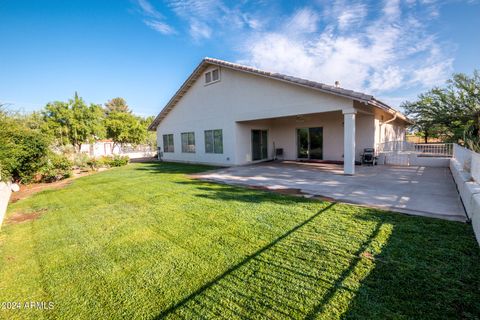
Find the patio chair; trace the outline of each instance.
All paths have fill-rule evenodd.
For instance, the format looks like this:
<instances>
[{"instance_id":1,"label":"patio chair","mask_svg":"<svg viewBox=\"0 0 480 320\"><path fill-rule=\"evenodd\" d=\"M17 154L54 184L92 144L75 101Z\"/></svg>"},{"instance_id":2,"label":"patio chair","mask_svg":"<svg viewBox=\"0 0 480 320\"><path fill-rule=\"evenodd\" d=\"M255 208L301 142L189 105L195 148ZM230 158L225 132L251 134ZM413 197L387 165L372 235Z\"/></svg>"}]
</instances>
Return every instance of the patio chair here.
<instances>
[{"instance_id":1,"label":"patio chair","mask_svg":"<svg viewBox=\"0 0 480 320\"><path fill-rule=\"evenodd\" d=\"M361 153L362 166L363 164L368 165L372 165L372 166L376 165L377 159L377 158L375 155L375 149L373 148L364 148L364 150L362 154Z\"/></svg>"},{"instance_id":2,"label":"patio chair","mask_svg":"<svg viewBox=\"0 0 480 320\"><path fill-rule=\"evenodd\" d=\"M275 148L275 159L273 160L283 160L284 154L283 148Z\"/></svg>"}]
</instances>

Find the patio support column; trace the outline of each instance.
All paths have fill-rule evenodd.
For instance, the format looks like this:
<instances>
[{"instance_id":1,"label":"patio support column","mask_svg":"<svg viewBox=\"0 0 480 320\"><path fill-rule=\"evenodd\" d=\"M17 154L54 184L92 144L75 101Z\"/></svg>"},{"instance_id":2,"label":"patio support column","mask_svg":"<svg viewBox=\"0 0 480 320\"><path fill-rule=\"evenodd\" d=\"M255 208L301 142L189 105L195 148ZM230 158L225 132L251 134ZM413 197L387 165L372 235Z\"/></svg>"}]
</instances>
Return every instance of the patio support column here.
<instances>
[{"instance_id":1,"label":"patio support column","mask_svg":"<svg viewBox=\"0 0 480 320\"><path fill-rule=\"evenodd\" d=\"M344 117L344 175L353 175L355 172L355 115L356 111L352 110L350 111L343 111Z\"/></svg>"}]
</instances>

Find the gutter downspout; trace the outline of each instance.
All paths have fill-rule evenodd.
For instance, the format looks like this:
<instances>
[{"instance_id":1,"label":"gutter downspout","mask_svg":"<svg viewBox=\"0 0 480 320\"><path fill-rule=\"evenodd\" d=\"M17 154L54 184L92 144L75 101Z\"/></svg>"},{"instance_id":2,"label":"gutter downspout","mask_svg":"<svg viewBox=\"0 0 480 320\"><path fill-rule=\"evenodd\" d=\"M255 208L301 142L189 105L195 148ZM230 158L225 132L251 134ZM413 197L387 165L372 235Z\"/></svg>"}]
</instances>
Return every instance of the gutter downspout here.
<instances>
[{"instance_id":1,"label":"gutter downspout","mask_svg":"<svg viewBox=\"0 0 480 320\"><path fill-rule=\"evenodd\" d=\"M386 124L390 123L396 120L398 115L398 112L396 111L394 111L394 115L393 118L390 119L382 123L381 121L380 125L380 129L379 127L380 131L379 133L380 135L379 140L379 144L382 143L382 134L383 132L382 127L385 123Z\"/></svg>"},{"instance_id":2,"label":"gutter downspout","mask_svg":"<svg viewBox=\"0 0 480 320\"><path fill-rule=\"evenodd\" d=\"M394 116L393 118L382 123L381 125L386 124L387 124L394 121L394 119L395 121L398 115L398 112L396 111L394 111Z\"/></svg>"}]
</instances>

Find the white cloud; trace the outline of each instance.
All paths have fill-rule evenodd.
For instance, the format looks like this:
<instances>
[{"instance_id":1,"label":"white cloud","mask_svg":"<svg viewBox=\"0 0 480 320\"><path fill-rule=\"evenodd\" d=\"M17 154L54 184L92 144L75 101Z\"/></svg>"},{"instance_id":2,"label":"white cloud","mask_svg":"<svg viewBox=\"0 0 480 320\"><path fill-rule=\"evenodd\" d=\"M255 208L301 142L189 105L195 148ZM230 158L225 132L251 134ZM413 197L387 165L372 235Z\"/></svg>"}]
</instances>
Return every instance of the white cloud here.
<instances>
[{"instance_id":1,"label":"white cloud","mask_svg":"<svg viewBox=\"0 0 480 320\"><path fill-rule=\"evenodd\" d=\"M296 33L312 33L317 31L317 26L319 18L318 14L313 10L309 8L304 8L299 10L298 10L287 24L286 29L287 32Z\"/></svg>"},{"instance_id":2,"label":"white cloud","mask_svg":"<svg viewBox=\"0 0 480 320\"><path fill-rule=\"evenodd\" d=\"M258 30L262 29L264 25L261 19L262 18L257 18L249 14L243 14L242 17L244 21L250 28L254 30Z\"/></svg>"},{"instance_id":3,"label":"white cloud","mask_svg":"<svg viewBox=\"0 0 480 320\"><path fill-rule=\"evenodd\" d=\"M399 0L385 0L373 19L365 20L368 15L373 16L367 4L358 1L349 6L344 6L345 10L338 9L345 5L344 0L337 0L333 4L324 6L323 12L318 13L310 8L300 9L292 14L283 24L265 31L256 31L245 41L242 52L241 62L265 69L302 77L333 85L337 79L343 87L384 96L396 90L417 87L429 87L443 83L451 72L453 60L443 50L435 35L428 32L426 27L422 22L422 16L416 17L414 13L403 11ZM299 32L289 33L284 31L297 24ZM320 15L323 29L318 28Z\"/></svg>"},{"instance_id":4,"label":"white cloud","mask_svg":"<svg viewBox=\"0 0 480 320\"><path fill-rule=\"evenodd\" d=\"M230 24L243 24L243 18L237 14L233 14L233 11L223 4L222 0L169 0L168 5L176 14L188 23L188 29L191 36L194 40L207 39L211 37L213 28L212 26L216 24L220 21L226 21Z\"/></svg>"},{"instance_id":5,"label":"white cloud","mask_svg":"<svg viewBox=\"0 0 480 320\"><path fill-rule=\"evenodd\" d=\"M427 87L431 87L444 84L450 75L451 71L451 67L454 59L447 59L443 61L438 61L415 70L413 72L411 80L411 83L415 84L418 83L423 85Z\"/></svg>"},{"instance_id":6,"label":"white cloud","mask_svg":"<svg viewBox=\"0 0 480 320\"><path fill-rule=\"evenodd\" d=\"M206 24L200 21L193 19L190 23L190 33L192 37L196 40L201 40L199 39L205 38L207 39L211 37L212 31L212 29Z\"/></svg>"},{"instance_id":7,"label":"white cloud","mask_svg":"<svg viewBox=\"0 0 480 320\"><path fill-rule=\"evenodd\" d=\"M165 22L164 21L164 16L158 11L155 8L148 0L137 0L138 5L142 14L148 18L143 20L144 24L156 31L161 33L165 35L175 34L176 30Z\"/></svg>"},{"instance_id":8,"label":"white cloud","mask_svg":"<svg viewBox=\"0 0 480 320\"><path fill-rule=\"evenodd\" d=\"M404 76L401 70L398 66L389 66L384 69L373 73L369 80L369 85L370 89L377 92L380 91L384 91L394 89L399 87L402 85Z\"/></svg>"},{"instance_id":9,"label":"white cloud","mask_svg":"<svg viewBox=\"0 0 480 320\"><path fill-rule=\"evenodd\" d=\"M155 8L151 3L146 0L137 0L137 2L141 10L144 15L159 19L163 18L163 15L155 9Z\"/></svg>"},{"instance_id":10,"label":"white cloud","mask_svg":"<svg viewBox=\"0 0 480 320\"><path fill-rule=\"evenodd\" d=\"M223 42L238 54L238 62L269 70L298 76L330 84L338 80L343 87L375 94L387 98L400 90L420 89L442 84L452 71L453 60L437 37L428 27L429 22L437 16L442 2L434 0L384 0L380 2L363 0L318 0L287 14L277 11L275 2L254 2L247 0L232 2L221 0L164 0L168 8L186 25L185 30L193 40L198 42L214 38ZM163 34L180 33L164 21L163 15L147 0L136 0L145 18L145 24Z\"/></svg>"},{"instance_id":11,"label":"white cloud","mask_svg":"<svg viewBox=\"0 0 480 320\"><path fill-rule=\"evenodd\" d=\"M222 2L218 0L171 0L167 2L171 8L180 16L186 16L188 15L196 18L200 18L204 19L209 18L214 18L214 16L220 8L224 7Z\"/></svg>"},{"instance_id":12,"label":"white cloud","mask_svg":"<svg viewBox=\"0 0 480 320\"><path fill-rule=\"evenodd\" d=\"M367 8L365 4L356 3L358 4L353 4L349 6L345 6L341 11L337 19L338 23L339 30L344 30L348 28L358 24L363 21L367 13Z\"/></svg>"},{"instance_id":13,"label":"white cloud","mask_svg":"<svg viewBox=\"0 0 480 320\"><path fill-rule=\"evenodd\" d=\"M385 17L386 18L390 20L399 19L401 14L400 5L400 0L385 0L383 10Z\"/></svg>"},{"instance_id":14,"label":"white cloud","mask_svg":"<svg viewBox=\"0 0 480 320\"><path fill-rule=\"evenodd\" d=\"M368 11L368 5L358 0L353 1L341 0L335 0L326 2L322 9L323 9L322 14L324 20L329 21L336 25L339 31L343 31L351 27L357 26L362 23L366 16Z\"/></svg>"},{"instance_id":15,"label":"white cloud","mask_svg":"<svg viewBox=\"0 0 480 320\"><path fill-rule=\"evenodd\" d=\"M188 27L187 29L191 37L195 40L206 39L210 38L215 31L218 34L227 34L233 32L237 33L246 30L260 30L264 27L265 21L270 19L262 12L242 10L246 1L233 2L230 6L226 5L222 0L166 0L168 7L180 18L185 21Z\"/></svg>"},{"instance_id":16,"label":"white cloud","mask_svg":"<svg viewBox=\"0 0 480 320\"><path fill-rule=\"evenodd\" d=\"M293 75L303 75L307 76L307 72L315 67L315 62L313 58L306 53L301 42L289 39L289 37L276 33L264 34L257 40L252 41L249 52L254 60L249 59L242 62L244 63L256 65L264 69L271 71L276 71L289 73ZM279 70L278 66L282 66L285 67Z\"/></svg>"},{"instance_id":17,"label":"white cloud","mask_svg":"<svg viewBox=\"0 0 480 320\"><path fill-rule=\"evenodd\" d=\"M172 27L165 23L160 21L154 20L144 20L144 23L148 26L154 30L166 35L173 34L177 33L176 32Z\"/></svg>"}]
</instances>

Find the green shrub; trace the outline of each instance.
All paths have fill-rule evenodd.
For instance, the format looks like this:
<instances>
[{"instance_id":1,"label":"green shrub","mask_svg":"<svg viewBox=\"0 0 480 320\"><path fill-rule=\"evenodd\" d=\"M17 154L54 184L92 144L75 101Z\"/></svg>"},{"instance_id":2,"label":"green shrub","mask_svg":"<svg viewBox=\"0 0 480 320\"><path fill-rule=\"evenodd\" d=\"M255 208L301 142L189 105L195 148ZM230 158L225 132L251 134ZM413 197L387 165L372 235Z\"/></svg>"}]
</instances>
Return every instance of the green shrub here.
<instances>
[{"instance_id":1,"label":"green shrub","mask_svg":"<svg viewBox=\"0 0 480 320\"><path fill-rule=\"evenodd\" d=\"M110 167L118 167L126 165L129 163L129 157L127 156L116 155L112 156L104 156L99 159L101 166Z\"/></svg>"},{"instance_id":2,"label":"green shrub","mask_svg":"<svg viewBox=\"0 0 480 320\"><path fill-rule=\"evenodd\" d=\"M97 159L92 157L93 158L89 158L86 163L87 163L88 167L92 170L97 170L98 168L103 166L101 159Z\"/></svg>"},{"instance_id":3,"label":"green shrub","mask_svg":"<svg viewBox=\"0 0 480 320\"><path fill-rule=\"evenodd\" d=\"M112 160L111 161L110 166L114 167L118 167L127 165L129 162L129 157L127 156L114 155Z\"/></svg>"},{"instance_id":4,"label":"green shrub","mask_svg":"<svg viewBox=\"0 0 480 320\"><path fill-rule=\"evenodd\" d=\"M49 155L45 164L40 170L39 172L42 176L41 180L44 182L53 182L67 178L72 175L72 168L73 164L66 156L56 154L52 152Z\"/></svg>"},{"instance_id":5,"label":"green shrub","mask_svg":"<svg viewBox=\"0 0 480 320\"><path fill-rule=\"evenodd\" d=\"M83 167L87 168L87 167L92 170L96 170L100 168L117 167L123 166L129 163L129 157L127 156L113 155L115 156L104 156L97 158L87 158L85 161L85 166Z\"/></svg>"},{"instance_id":6,"label":"green shrub","mask_svg":"<svg viewBox=\"0 0 480 320\"><path fill-rule=\"evenodd\" d=\"M91 159L87 154L83 153L78 153L73 155L73 163L74 167L81 169L88 169L90 166L89 162Z\"/></svg>"},{"instance_id":7,"label":"green shrub","mask_svg":"<svg viewBox=\"0 0 480 320\"><path fill-rule=\"evenodd\" d=\"M45 164L47 159L47 155L49 151L49 140L40 131L28 128L12 118L4 117L0 119L0 159L1 177L3 180L10 179L24 183L31 182L36 174Z\"/></svg>"}]
</instances>

